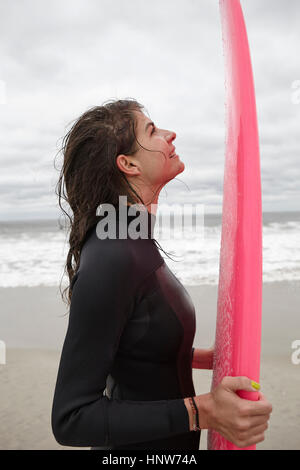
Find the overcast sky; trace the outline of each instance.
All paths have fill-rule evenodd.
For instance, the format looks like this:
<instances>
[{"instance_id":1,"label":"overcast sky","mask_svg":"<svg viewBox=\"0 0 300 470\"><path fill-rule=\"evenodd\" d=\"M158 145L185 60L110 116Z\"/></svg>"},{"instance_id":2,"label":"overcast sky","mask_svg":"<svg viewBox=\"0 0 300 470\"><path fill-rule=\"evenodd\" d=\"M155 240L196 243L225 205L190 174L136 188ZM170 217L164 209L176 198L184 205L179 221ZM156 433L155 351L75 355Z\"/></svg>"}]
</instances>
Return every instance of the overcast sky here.
<instances>
[{"instance_id":1,"label":"overcast sky","mask_svg":"<svg viewBox=\"0 0 300 470\"><path fill-rule=\"evenodd\" d=\"M185 165L185 171L167 185L160 193L159 203L204 203L205 213L221 212L224 163L225 111L224 68L221 29L218 0L35 0L0 0L0 52L0 126L1 130L0 219L26 218L52 218L60 214L54 189L59 173L54 167L54 157L71 122L90 107L101 104L109 98L135 98L144 105L157 126L174 130L177 135L175 142L177 151ZM255 83L260 141L263 200L263 211L300 210L300 73L299 49L300 39L300 0L241 0L248 32Z\"/></svg>"}]
</instances>

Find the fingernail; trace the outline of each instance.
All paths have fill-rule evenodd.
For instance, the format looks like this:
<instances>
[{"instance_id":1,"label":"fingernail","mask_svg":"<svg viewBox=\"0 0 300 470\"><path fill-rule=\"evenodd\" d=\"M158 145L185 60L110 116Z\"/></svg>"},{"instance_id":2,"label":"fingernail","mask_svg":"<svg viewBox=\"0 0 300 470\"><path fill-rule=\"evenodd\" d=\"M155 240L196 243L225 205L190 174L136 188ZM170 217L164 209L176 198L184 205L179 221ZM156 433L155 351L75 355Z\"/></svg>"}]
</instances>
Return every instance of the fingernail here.
<instances>
[{"instance_id":1,"label":"fingernail","mask_svg":"<svg viewBox=\"0 0 300 470\"><path fill-rule=\"evenodd\" d=\"M255 390L259 390L260 388L260 384L254 381L251 381L251 385Z\"/></svg>"}]
</instances>

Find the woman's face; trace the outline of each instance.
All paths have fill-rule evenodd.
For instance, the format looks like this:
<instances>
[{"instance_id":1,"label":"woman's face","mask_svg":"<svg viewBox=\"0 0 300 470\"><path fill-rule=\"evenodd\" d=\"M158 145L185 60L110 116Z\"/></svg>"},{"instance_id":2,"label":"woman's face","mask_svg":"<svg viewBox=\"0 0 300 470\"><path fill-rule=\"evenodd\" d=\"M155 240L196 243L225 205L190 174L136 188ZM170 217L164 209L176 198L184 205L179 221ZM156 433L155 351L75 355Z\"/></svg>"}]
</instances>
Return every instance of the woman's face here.
<instances>
[{"instance_id":1,"label":"woman's face","mask_svg":"<svg viewBox=\"0 0 300 470\"><path fill-rule=\"evenodd\" d=\"M135 176L141 182L153 187L162 186L174 178L186 168L178 155L171 157L171 155L176 154L175 147L173 142L176 137L176 133L169 130L158 128L142 111L135 111L137 119L136 137L140 145L137 153L133 156L118 155L117 159L119 168L123 171L130 177Z\"/></svg>"}]
</instances>

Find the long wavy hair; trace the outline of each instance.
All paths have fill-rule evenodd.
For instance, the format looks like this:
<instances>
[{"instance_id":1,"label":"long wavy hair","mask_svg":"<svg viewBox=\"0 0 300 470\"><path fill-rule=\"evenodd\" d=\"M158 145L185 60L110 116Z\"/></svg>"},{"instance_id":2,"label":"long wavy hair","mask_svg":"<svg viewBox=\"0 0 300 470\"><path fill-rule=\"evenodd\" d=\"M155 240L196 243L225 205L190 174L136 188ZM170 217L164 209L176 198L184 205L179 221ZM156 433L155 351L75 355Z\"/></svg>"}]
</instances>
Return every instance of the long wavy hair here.
<instances>
[{"instance_id":1,"label":"long wavy hair","mask_svg":"<svg viewBox=\"0 0 300 470\"><path fill-rule=\"evenodd\" d=\"M125 174L119 169L116 163L116 158L119 154L134 155L142 145L138 142L136 135L137 119L134 111L142 111L145 107L133 98L121 100L109 100L101 105L90 108L77 119L62 140L61 152L63 156L63 162L55 189L58 199L59 206L66 217L65 221L69 232L69 249L63 275L67 273L69 280L69 284L62 292L60 287L62 298L69 306L71 302L72 292L72 280L79 266L81 250L88 232L98 222L97 210L98 206L103 203L118 204L120 196L127 196L127 201L132 204L143 201L128 181ZM63 199L71 210L71 215L63 206ZM158 242L153 238L159 249L162 249ZM155 150L145 149L151 151Z\"/></svg>"}]
</instances>

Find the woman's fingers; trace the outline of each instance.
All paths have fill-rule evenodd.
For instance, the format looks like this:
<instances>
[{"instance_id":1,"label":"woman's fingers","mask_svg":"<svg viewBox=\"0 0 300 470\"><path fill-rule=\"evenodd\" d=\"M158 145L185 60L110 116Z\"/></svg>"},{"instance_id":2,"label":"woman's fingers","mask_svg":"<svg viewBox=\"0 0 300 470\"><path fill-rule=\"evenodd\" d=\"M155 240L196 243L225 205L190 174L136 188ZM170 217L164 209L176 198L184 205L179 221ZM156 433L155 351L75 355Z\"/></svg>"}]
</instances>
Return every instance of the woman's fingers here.
<instances>
[{"instance_id":1,"label":"woman's fingers","mask_svg":"<svg viewBox=\"0 0 300 470\"><path fill-rule=\"evenodd\" d=\"M264 398L259 399L261 400L255 401L251 401L249 400L247 404L246 410L245 412L250 416L264 416L269 415L272 411L272 405Z\"/></svg>"},{"instance_id":2,"label":"woman's fingers","mask_svg":"<svg viewBox=\"0 0 300 470\"><path fill-rule=\"evenodd\" d=\"M264 423L254 427L252 425L251 428L239 431L237 438L234 443L239 447L244 448L242 447L247 447L260 442L264 440L264 434L268 427L268 423Z\"/></svg>"},{"instance_id":3,"label":"woman's fingers","mask_svg":"<svg viewBox=\"0 0 300 470\"><path fill-rule=\"evenodd\" d=\"M267 425L270 416L268 417L265 415L262 415L258 416L253 416L249 418L249 422L252 428L255 428L261 426L267 426L266 428L267 430L268 425L268 423Z\"/></svg>"}]
</instances>

